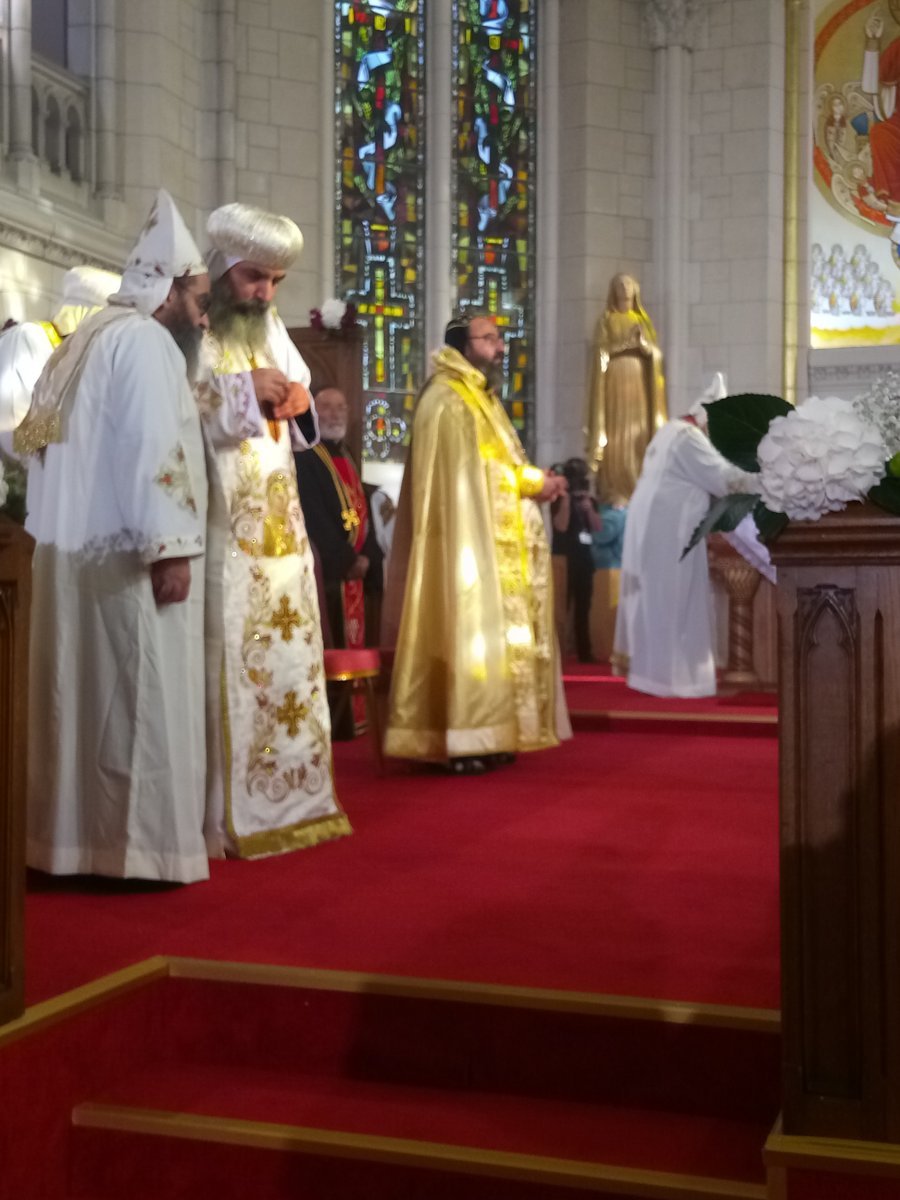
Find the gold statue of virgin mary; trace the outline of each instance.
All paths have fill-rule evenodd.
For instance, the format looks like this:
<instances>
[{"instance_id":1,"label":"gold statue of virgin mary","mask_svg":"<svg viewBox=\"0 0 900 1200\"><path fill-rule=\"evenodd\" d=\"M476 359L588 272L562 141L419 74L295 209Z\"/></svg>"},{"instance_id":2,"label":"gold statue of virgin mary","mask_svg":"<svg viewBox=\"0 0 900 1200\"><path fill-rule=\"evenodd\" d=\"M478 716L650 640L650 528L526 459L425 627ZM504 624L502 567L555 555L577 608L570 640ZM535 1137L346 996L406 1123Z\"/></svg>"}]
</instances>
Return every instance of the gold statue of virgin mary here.
<instances>
[{"instance_id":1,"label":"gold statue of virgin mary","mask_svg":"<svg viewBox=\"0 0 900 1200\"><path fill-rule=\"evenodd\" d=\"M638 282L627 274L617 274L610 282L606 308L598 322L594 341L592 374L587 421L586 458L598 471L599 494L605 502L618 505L626 505L636 485L646 447L653 434L667 419L667 412L662 360L653 323L641 304Z\"/></svg>"}]
</instances>

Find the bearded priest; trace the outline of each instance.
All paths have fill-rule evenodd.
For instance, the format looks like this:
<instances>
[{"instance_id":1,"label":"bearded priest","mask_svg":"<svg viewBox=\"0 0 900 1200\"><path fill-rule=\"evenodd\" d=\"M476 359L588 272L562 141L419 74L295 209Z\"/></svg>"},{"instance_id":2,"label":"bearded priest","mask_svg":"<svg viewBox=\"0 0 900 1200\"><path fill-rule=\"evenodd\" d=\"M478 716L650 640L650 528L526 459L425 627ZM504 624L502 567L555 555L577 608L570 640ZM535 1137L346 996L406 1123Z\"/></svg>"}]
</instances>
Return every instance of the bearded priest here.
<instances>
[{"instance_id":1,"label":"bearded priest","mask_svg":"<svg viewBox=\"0 0 900 1200\"><path fill-rule=\"evenodd\" d=\"M15 433L16 452L33 456L28 471L27 528L35 539L29 693L28 865L55 874L85 873L186 883L209 877L203 830L206 758L203 713L204 570L207 488L202 432L190 384L210 297L206 265L167 191L160 191L108 308L89 317L55 351L36 386L29 411Z\"/></svg>"},{"instance_id":2,"label":"bearded priest","mask_svg":"<svg viewBox=\"0 0 900 1200\"><path fill-rule=\"evenodd\" d=\"M212 300L208 346L197 399L214 453L210 461L210 516L207 583L207 697L209 756L206 833L210 856L256 857L308 847L352 832L335 796L320 621L313 561L297 490L293 450L307 450L319 440L317 420L308 390L310 373L272 305L278 288L303 246L302 234L292 219L234 202L212 212L208 224Z\"/></svg>"},{"instance_id":3,"label":"bearded priest","mask_svg":"<svg viewBox=\"0 0 900 1200\"><path fill-rule=\"evenodd\" d=\"M433 357L434 370L417 400L390 561L385 606L385 643L392 646L398 600L403 597L392 679L385 753L394 756L443 762L456 774L479 774L509 760L516 752L550 747L571 734L562 688L553 612L549 545L539 505L564 493L566 480L531 464L494 389L500 381L505 345L491 317L473 314L449 322L444 345Z\"/></svg>"}]
</instances>

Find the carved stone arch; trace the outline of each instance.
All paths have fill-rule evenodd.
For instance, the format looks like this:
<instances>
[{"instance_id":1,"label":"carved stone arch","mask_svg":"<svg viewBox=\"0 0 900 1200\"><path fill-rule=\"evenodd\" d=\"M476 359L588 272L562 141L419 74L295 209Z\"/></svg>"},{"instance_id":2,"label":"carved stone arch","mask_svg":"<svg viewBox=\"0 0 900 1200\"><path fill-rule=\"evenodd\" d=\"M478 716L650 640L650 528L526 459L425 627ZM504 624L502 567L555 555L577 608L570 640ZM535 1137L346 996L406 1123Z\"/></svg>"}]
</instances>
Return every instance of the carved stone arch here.
<instances>
[{"instance_id":1,"label":"carved stone arch","mask_svg":"<svg viewBox=\"0 0 900 1200\"><path fill-rule=\"evenodd\" d=\"M44 138L43 107L41 94L37 87L32 84L31 91L31 142L32 150L36 157L40 158L42 154Z\"/></svg>"},{"instance_id":2,"label":"carved stone arch","mask_svg":"<svg viewBox=\"0 0 900 1200\"><path fill-rule=\"evenodd\" d=\"M81 115L74 106L70 105L67 110L65 128L64 162L66 170L73 182L78 183L82 182L84 177L84 131Z\"/></svg>"},{"instance_id":3,"label":"carved stone arch","mask_svg":"<svg viewBox=\"0 0 900 1200\"><path fill-rule=\"evenodd\" d=\"M54 174L61 173L63 158L63 129L61 107L58 99L52 91L48 91L45 105L44 120L44 157Z\"/></svg>"}]
</instances>

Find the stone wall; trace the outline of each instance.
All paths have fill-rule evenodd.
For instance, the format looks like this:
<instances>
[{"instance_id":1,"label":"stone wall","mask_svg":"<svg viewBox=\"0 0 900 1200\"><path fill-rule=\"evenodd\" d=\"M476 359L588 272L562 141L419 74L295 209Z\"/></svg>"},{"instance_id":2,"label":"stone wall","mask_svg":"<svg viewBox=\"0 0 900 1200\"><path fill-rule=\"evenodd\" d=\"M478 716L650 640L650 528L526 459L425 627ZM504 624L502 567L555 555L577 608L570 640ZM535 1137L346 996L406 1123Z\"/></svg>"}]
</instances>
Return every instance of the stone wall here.
<instances>
[{"instance_id":1,"label":"stone wall","mask_svg":"<svg viewBox=\"0 0 900 1200\"><path fill-rule=\"evenodd\" d=\"M76 260L118 267L141 226L157 187L170 190L201 248L205 248L205 218L215 205L237 199L291 215L305 233L306 251L282 289L279 307L288 323L305 323L309 309L332 292L321 276L323 218L321 122L327 119L328 106L322 103L323 88L330 86L331 25L327 5L313 0L115 0L115 198L74 213L44 199L38 208L10 176L0 180L4 214L18 220L19 232L0 230L0 318L47 317L57 303L62 272ZM71 69L88 71L91 53L90 33L78 16L82 0L74 0L69 11L77 23Z\"/></svg>"},{"instance_id":2,"label":"stone wall","mask_svg":"<svg viewBox=\"0 0 900 1200\"><path fill-rule=\"evenodd\" d=\"M690 106L691 178L689 256L689 321L688 382L699 392L715 370L725 370L730 390L781 393L783 323L784 37L784 0L710 0L693 58Z\"/></svg>"},{"instance_id":3,"label":"stone wall","mask_svg":"<svg viewBox=\"0 0 900 1200\"><path fill-rule=\"evenodd\" d=\"M590 350L597 319L604 309L611 276L626 269L640 280L644 300L652 315L656 295L650 268L653 255L653 54L642 34L640 7L631 0L561 0L559 25L560 159L559 198L560 222L556 416L563 454L581 453L589 377Z\"/></svg>"}]
</instances>

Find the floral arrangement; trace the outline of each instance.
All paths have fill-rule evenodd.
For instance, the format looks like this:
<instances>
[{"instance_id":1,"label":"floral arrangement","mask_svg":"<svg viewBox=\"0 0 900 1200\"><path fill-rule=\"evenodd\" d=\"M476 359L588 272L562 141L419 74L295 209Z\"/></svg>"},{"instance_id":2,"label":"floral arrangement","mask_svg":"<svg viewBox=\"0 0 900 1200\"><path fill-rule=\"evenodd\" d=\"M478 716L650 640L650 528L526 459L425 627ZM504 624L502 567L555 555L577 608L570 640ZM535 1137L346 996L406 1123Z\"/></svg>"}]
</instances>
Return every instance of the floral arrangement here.
<instances>
[{"instance_id":1,"label":"floral arrangement","mask_svg":"<svg viewBox=\"0 0 900 1200\"><path fill-rule=\"evenodd\" d=\"M715 501L693 535L685 553L711 532L733 530L746 515L752 514L762 539L772 540L790 520L816 520L827 513L843 510L849 502L869 500L900 516L900 376L890 372L865 394L852 401L833 397L811 397L795 408L779 397L760 395L737 395L706 405L711 443L732 463L759 476L756 492L736 493Z\"/></svg>"},{"instance_id":2,"label":"floral arrangement","mask_svg":"<svg viewBox=\"0 0 900 1200\"><path fill-rule=\"evenodd\" d=\"M357 315L355 307L351 302L346 302L336 298L332 298L325 301L320 308L314 308L310 310L310 323L313 328L321 331L344 332L357 325Z\"/></svg>"}]
</instances>

